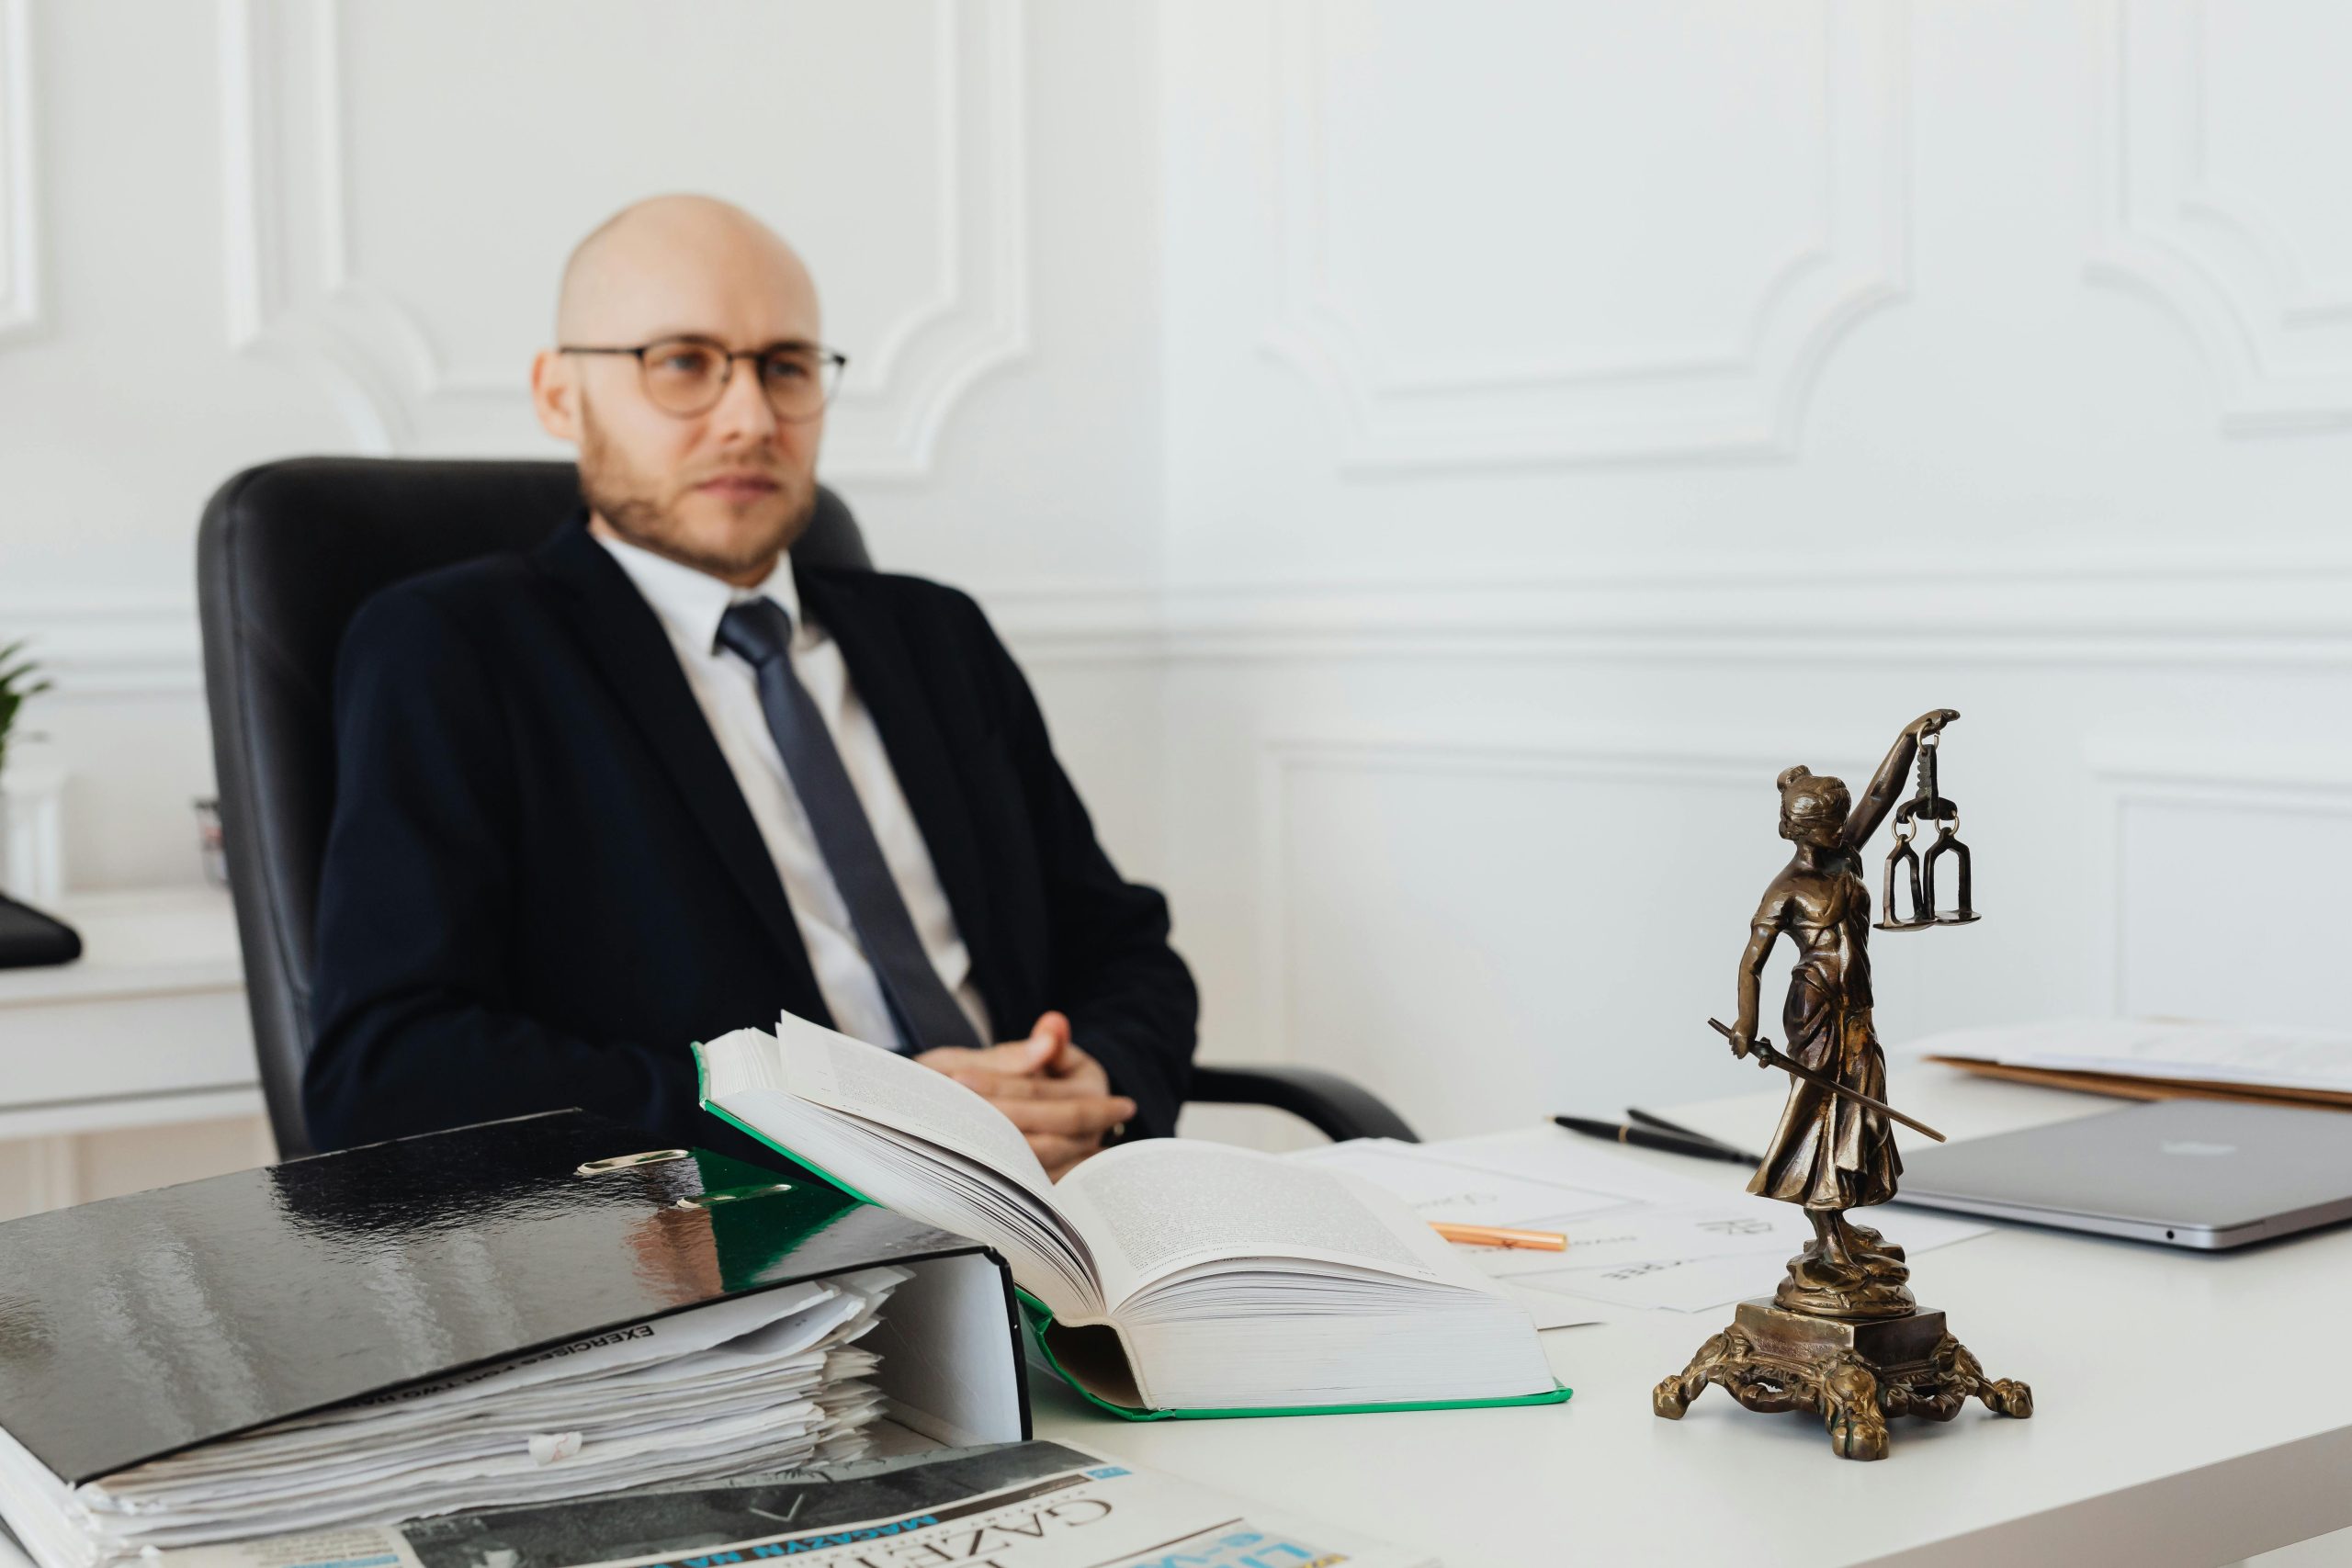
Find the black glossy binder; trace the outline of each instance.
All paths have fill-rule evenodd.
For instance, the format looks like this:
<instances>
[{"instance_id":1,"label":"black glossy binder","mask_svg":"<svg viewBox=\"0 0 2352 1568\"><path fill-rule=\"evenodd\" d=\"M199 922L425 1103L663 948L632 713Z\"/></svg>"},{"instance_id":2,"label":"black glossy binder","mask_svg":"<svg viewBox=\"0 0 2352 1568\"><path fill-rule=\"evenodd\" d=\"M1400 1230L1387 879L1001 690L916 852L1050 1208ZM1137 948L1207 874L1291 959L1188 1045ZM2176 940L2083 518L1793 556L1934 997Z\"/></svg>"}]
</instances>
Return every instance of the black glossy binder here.
<instances>
[{"instance_id":1,"label":"black glossy binder","mask_svg":"<svg viewBox=\"0 0 2352 1568\"><path fill-rule=\"evenodd\" d=\"M647 1151L645 1134L582 1111L562 1111L410 1138L62 1210L0 1224L0 1426L60 1478L75 1484L153 1458L349 1399L751 1292L873 1265L954 1258L992 1264L975 1300L995 1319L989 1293L1001 1295L1002 1336L960 1334L959 1346L1003 1344L1021 1437L1030 1435L1009 1272L980 1245L864 1203L797 1171L765 1169L707 1152L582 1176L582 1165Z\"/></svg>"}]
</instances>

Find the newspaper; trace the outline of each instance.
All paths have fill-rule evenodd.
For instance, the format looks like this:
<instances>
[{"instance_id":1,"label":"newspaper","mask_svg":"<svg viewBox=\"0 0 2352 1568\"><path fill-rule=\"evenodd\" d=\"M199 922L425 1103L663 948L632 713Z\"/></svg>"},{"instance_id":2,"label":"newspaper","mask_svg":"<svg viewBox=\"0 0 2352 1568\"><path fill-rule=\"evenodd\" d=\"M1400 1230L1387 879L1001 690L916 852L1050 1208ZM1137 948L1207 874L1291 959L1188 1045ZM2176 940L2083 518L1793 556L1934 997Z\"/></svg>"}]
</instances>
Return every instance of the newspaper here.
<instances>
[{"instance_id":1,"label":"newspaper","mask_svg":"<svg viewBox=\"0 0 2352 1568\"><path fill-rule=\"evenodd\" d=\"M551 1505L447 1516L390 1528L345 1529L166 1551L151 1558L154 1568L750 1568L773 1558L817 1568L917 1568L951 1562L995 1568L1435 1568L1435 1557L1383 1544L1061 1443L1035 1441L923 1452L692 1486L647 1489Z\"/></svg>"}]
</instances>

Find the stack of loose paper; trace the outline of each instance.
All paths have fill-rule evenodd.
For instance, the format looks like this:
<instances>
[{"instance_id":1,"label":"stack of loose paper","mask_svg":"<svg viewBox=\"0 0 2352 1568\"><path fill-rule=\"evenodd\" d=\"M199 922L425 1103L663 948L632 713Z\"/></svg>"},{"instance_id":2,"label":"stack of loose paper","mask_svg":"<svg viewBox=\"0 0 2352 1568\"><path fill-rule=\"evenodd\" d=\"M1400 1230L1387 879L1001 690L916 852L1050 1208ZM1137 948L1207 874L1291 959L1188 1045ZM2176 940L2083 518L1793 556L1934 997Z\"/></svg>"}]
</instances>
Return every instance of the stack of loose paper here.
<instances>
[{"instance_id":1,"label":"stack of loose paper","mask_svg":"<svg viewBox=\"0 0 2352 1568\"><path fill-rule=\"evenodd\" d=\"M1594 1321L1609 1307L1704 1312L1772 1291L1790 1258L1814 1236L1804 1209L1685 1177L1566 1131L1545 1126L1429 1144L1361 1140L1302 1151L1290 1158L1350 1171L1399 1196L1425 1220L1555 1231L1569 1237L1566 1253L1498 1247L1461 1248L1482 1271L1512 1288L1544 1328ZM1879 1226L1910 1254L1984 1233L1983 1225L1905 1209L1854 1211L1849 1220Z\"/></svg>"},{"instance_id":2,"label":"stack of loose paper","mask_svg":"<svg viewBox=\"0 0 2352 1568\"><path fill-rule=\"evenodd\" d=\"M93 1568L145 1551L365 1524L389 1524L456 1510L549 1502L655 1483L681 1483L862 1457L881 1398L865 1378L876 1359L855 1346L907 1270L884 1266L725 1301L266 1427L69 1487L0 1432L0 1509L43 1568Z\"/></svg>"},{"instance_id":3,"label":"stack of loose paper","mask_svg":"<svg viewBox=\"0 0 2352 1568\"><path fill-rule=\"evenodd\" d=\"M2352 1108L2352 1033L2173 1021L2102 1020L2059 1021L1945 1032L1917 1043L1911 1050L1935 1061L1986 1076L2135 1099L2205 1098Z\"/></svg>"}]
</instances>

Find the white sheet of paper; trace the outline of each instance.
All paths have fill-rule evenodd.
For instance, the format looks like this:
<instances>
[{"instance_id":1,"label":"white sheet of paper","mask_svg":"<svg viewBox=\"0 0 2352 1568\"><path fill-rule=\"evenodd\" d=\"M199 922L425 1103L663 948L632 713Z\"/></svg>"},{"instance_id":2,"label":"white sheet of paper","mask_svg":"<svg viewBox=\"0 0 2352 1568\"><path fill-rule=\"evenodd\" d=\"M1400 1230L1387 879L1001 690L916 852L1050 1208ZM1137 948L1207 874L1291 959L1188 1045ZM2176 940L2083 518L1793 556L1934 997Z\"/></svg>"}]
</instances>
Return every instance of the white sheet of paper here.
<instances>
[{"instance_id":1,"label":"white sheet of paper","mask_svg":"<svg viewBox=\"0 0 2352 1568\"><path fill-rule=\"evenodd\" d=\"M1726 1188L1621 1152L1612 1145L1545 1124L1421 1145L1395 1145L1418 1150L1422 1157L1525 1180L1615 1195L1623 1202L1678 1203L1700 1201L1724 1191Z\"/></svg>"},{"instance_id":2,"label":"white sheet of paper","mask_svg":"<svg viewBox=\"0 0 2352 1568\"><path fill-rule=\"evenodd\" d=\"M1771 1291L1786 1263L1814 1235L1803 1209L1659 1169L1566 1132L1536 1127L1421 1145L1367 1139L1304 1152L1289 1157L1344 1168L1396 1193L1425 1217L1561 1231L1570 1238L1566 1255L1523 1248L1461 1247L1456 1250L1480 1270L1509 1284L1634 1308L1698 1313ZM1861 1211L1855 1221L1885 1230L1912 1255L1984 1233L1988 1226L1950 1216L1903 1208L1880 1226L1881 1212Z\"/></svg>"},{"instance_id":3,"label":"white sheet of paper","mask_svg":"<svg viewBox=\"0 0 2352 1568\"><path fill-rule=\"evenodd\" d=\"M1549 1260L1550 1268L1513 1270L1506 1283L1569 1294L1619 1305L1690 1313L1713 1310L1772 1292L1781 1278L1787 1258L1810 1236L1810 1225L1800 1209L1739 1194L1740 1203L1783 1212L1802 1235L1792 1246L1782 1234L1757 1236L1753 1246L1706 1256L1633 1256L1631 1249L1614 1259L1581 1267L1573 1261L1563 1268L1560 1254L1521 1254ZM1911 1208L1859 1210L1858 1218L1904 1245L1907 1258L1988 1232L1988 1225ZM1567 1258L1577 1258L1573 1242Z\"/></svg>"},{"instance_id":4,"label":"white sheet of paper","mask_svg":"<svg viewBox=\"0 0 2352 1568\"><path fill-rule=\"evenodd\" d=\"M2352 1091L2352 1034L2335 1031L2271 1028L2172 1021L2108 1019L2062 1021L1944 1032L1915 1042L1905 1054L1935 1054L1982 1058L2024 1066L2157 1077L2174 1077L2335 1091Z\"/></svg>"},{"instance_id":5,"label":"white sheet of paper","mask_svg":"<svg viewBox=\"0 0 2352 1568\"><path fill-rule=\"evenodd\" d=\"M1621 1207L1626 1200L1621 1193L1528 1177L1445 1159L1439 1145L1419 1145L1386 1140L1357 1140L1303 1152L1294 1157L1304 1163L1347 1170L1401 1198L1423 1221L1514 1226Z\"/></svg>"},{"instance_id":6,"label":"white sheet of paper","mask_svg":"<svg viewBox=\"0 0 2352 1568\"><path fill-rule=\"evenodd\" d=\"M1668 1258L1688 1259L1762 1252L1785 1259L1814 1235L1802 1209L1730 1193L1709 1203L1674 1206L1627 1205L1596 1215L1573 1217L1531 1228L1561 1229L1571 1242L1566 1256L1522 1249L1471 1248L1472 1260L1497 1277L1518 1278L1558 1269L1565 1263L1582 1268L1611 1267L1631 1261Z\"/></svg>"},{"instance_id":7,"label":"white sheet of paper","mask_svg":"<svg viewBox=\"0 0 2352 1568\"><path fill-rule=\"evenodd\" d=\"M1526 1307L1538 1331L1590 1325L1604 1320L1604 1315L1594 1309L1587 1301L1529 1286L1515 1280L1503 1282L1506 1292Z\"/></svg>"},{"instance_id":8,"label":"white sheet of paper","mask_svg":"<svg viewBox=\"0 0 2352 1568\"><path fill-rule=\"evenodd\" d=\"M1624 1306L1689 1313L1706 1311L1771 1293L1783 1273L1785 1258L1763 1252L1706 1258L1634 1260L1609 1268L1560 1270L1513 1280L1512 1283Z\"/></svg>"},{"instance_id":9,"label":"white sheet of paper","mask_svg":"<svg viewBox=\"0 0 2352 1568\"><path fill-rule=\"evenodd\" d=\"M1899 1201L1888 1207L1853 1212L1849 1216L1880 1230L1905 1247L1906 1257L1989 1233L1994 1227L1989 1224L1932 1211L1902 1205Z\"/></svg>"}]
</instances>

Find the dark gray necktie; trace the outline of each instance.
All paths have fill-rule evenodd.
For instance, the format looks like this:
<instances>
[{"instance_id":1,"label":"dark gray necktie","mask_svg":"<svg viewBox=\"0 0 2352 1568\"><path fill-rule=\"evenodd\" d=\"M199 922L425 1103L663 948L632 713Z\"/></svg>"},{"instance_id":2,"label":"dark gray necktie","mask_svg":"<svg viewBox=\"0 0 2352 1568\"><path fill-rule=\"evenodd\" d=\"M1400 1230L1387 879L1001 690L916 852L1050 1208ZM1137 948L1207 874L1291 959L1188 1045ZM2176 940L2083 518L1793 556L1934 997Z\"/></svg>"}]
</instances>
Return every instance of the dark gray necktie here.
<instances>
[{"instance_id":1,"label":"dark gray necktie","mask_svg":"<svg viewBox=\"0 0 2352 1568\"><path fill-rule=\"evenodd\" d=\"M793 670L788 655L793 627L789 612L765 597L733 604L721 618L717 641L752 666L765 717L797 797L811 824L820 853L847 908L860 945L876 976L906 1055L942 1045L976 1047L984 1043L931 963L822 716Z\"/></svg>"}]
</instances>

